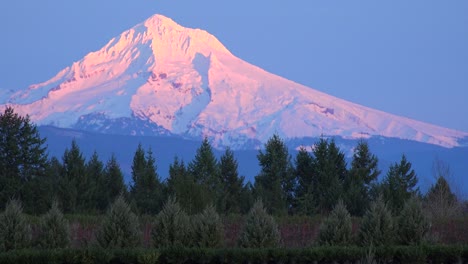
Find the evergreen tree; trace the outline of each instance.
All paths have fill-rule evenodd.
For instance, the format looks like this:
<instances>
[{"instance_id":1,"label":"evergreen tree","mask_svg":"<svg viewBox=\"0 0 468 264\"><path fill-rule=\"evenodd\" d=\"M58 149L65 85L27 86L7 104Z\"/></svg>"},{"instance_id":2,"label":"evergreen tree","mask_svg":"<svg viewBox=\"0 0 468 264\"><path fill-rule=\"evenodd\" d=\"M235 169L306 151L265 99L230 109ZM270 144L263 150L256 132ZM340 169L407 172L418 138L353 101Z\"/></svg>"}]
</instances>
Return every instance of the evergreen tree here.
<instances>
[{"instance_id":1,"label":"evergreen tree","mask_svg":"<svg viewBox=\"0 0 468 264\"><path fill-rule=\"evenodd\" d=\"M70 150L66 149L63 156L63 169L59 189L59 193L64 209L65 213L78 212L85 212L89 207L90 198L91 198L92 183L86 173L85 160L75 140L73 139Z\"/></svg>"},{"instance_id":2,"label":"evergreen tree","mask_svg":"<svg viewBox=\"0 0 468 264\"><path fill-rule=\"evenodd\" d=\"M201 191L198 195L202 196L201 200L206 200L209 202L207 204L203 204L202 208L198 208L199 212L209 204L215 204L219 209L220 205L220 200L222 196L222 184L220 175L218 162L213 152L213 150L207 138L204 139L201 145L197 150L196 154L194 158L188 165L188 170L189 174L193 176L195 183L202 186L201 188L197 188Z\"/></svg>"},{"instance_id":3,"label":"evergreen tree","mask_svg":"<svg viewBox=\"0 0 468 264\"><path fill-rule=\"evenodd\" d=\"M313 198L313 189L316 184L316 177L314 177L313 164L314 161L312 157L305 148L301 147L295 158L295 172L298 182L297 187L295 192L297 197L296 211L302 214L309 215L315 212L316 206L315 202Z\"/></svg>"},{"instance_id":4,"label":"evergreen tree","mask_svg":"<svg viewBox=\"0 0 468 264\"><path fill-rule=\"evenodd\" d=\"M453 217L459 213L460 207L456 195L452 192L449 184L444 176L440 175L437 180L435 184L431 186L425 197L425 207L428 212L432 218L437 219L441 219Z\"/></svg>"},{"instance_id":5,"label":"evergreen tree","mask_svg":"<svg viewBox=\"0 0 468 264\"><path fill-rule=\"evenodd\" d=\"M201 248L216 248L222 246L224 235L224 229L222 224L221 219L216 210L214 206L207 206L201 214L195 215L192 222L192 234L194 245Z\"/></svg>"},{"instance_id":6,"label":"evergreen tree","mask_svg":"<svg viewBox=\"0 0 468 264\"><path fill-rule=\"evenodd\" d=\"M412 198L407 200L401 213L398 219L398 227L397 231L399 244L406 245L416 245L421 243L428 232L430 228L430 224L422 209L421 203L416 198Z\"/></svg>"},{"instance_id":7,"label":"evergreen tree","mask_svg":"<svg viewBox=\"0 0 468 264\"><path fill-rule=\"evenodd\" d=\"M318 143L316 143L313 149L313 170L316 174L316 184L313 188L313 194L312 198L316 202L318 211L323 213L331 211L342 195L343 182L347 175L346 164L344 157L344 153L340 151L332 139L329 143L327 139L321 138Z\"/></svg>"},{"instance_id":8,"label":"evergreen tree","mask_svg":"<svg viewBox=\"0 0 468 264\"><path fill-rule=\"evenodd\" d=\"M380 173L378 166L378 158L369 151L368 143L360 141L354 151L351 167L349 174L344 183L346 202L351 214L361 216L363 215L371 200L371 189L377 178Z\"/></svg>"},{"instance_id":9,"label":"evergreen tree","mask_svg":"<svg viewBox=\"0 0 468 264\"><path fill-rule=\"evenodd\" d=\"M384 198L388 202L392 212L396 213L400 211L403 207L405 202L412 197L417 195L420 192L416 186L418 180L416 174L412 168L411 170L411 163L407 161L407 160L404 154L401 159L400 163L396 163L390 166L389 170L385 179L382 185L383 192Z\"/></svg>"},{"instance_id":10,"label":"evergreen tree","mask_svg":"<svg viewBox=\"0 0 468 264\"><path fill-rule=\"evenodd\" d=\"M110 207L100 230L97 235L97 239L98 243L101 247L110 249L121 248L134 248L140 246L140 237L141 237L138 217L131 211L130 207L126 202L123 196L119 195Z\"/></svg>"},{"instance_id":11,"label":"evergreen tree","mask_svg":"<svg viewBox=\"0 0 468 264\"><path fill-rule=\"evenodd\" d=\"M239 245L245 248L257 248L278 247L280 240L280 235L277 223L275 221L272 216L268 215L267 211L265 209L261 200L257 200L254 204L246 218L246 222L240 234Z\"/></svg>"},{"instance_id":12,"label":"evergreen tree","mask_svg":"<svg viewBox=\"0 0 468 264\"><path fill-rule=\"evenodd\" d=\"M159 211L162 205L163 199L163 187L159 177L156 171L156 164L151 149L147 152L147 156L145 158L145 153L140 143L135 153L132 166L132 173L133 185L131 189L131 195L140 211L146 214L153 214Z\"/></svg>"},{"instance_id":13,"label":"evergreen tree","mask_svg":"<svg viewBox=\"0 0 468 264\"><path fill-rule=\"evenodd\" d=\"M346 246L351 244L352 238L352 224L351 217L342 200L339 200L338 204L335 206L330 215L321 225L319 229L318 242L320 245L339 246Z\"/></svg>"},{"instance_id":14,"label":"evergreen tree","mask_svg":"<svg viewBox=\"0 0 468 264\"><path fill-rule=\"evenodd\" d=\"M12 198L20 198L25 202L26 210L34 209L34 197L30 197L31 192L31 188L22 188L26 183L36 178L44 176L47 161L47 157L45 143L45 139L40 137L37 127L30 120L28 116L23 117L14 112L13 108L7 106L3 113L0 114L0 210L4 208L7 202ZM34 187L34 185L30 185L27 187Z\"/></svg>"},{"instance_id":15,"label":"evergreen tree","mask_svg":"<svg viewBox=\"0 0 468 264\"><path fill-rule=\"evenodd\" d=\"M159 214L156 217L151 234L152 239L154 246L158 248L167 247L186 247L191 245L191 234L190 221L188 216L180 207L175 198L170 197Z\"/></svg>"},{"instance_id":16,"label":"evergreen tree","mask_svg":"<svg viewBox=\"0 0 468 264\"><path fill-rule=\"evenodd\" d=\"M86 165L86 172L92 183L92 186L90 207L93 211L104 212L107 208L109 204L108 195L108 188L107 183L106 176L104 172L104 166L103 162L99 158L97 152L95 151L90 159Z\"/></svg>"},{"instance_id":17,"label":"evergreen tree","mask_svg":"<svg viewBox=\"0 0 468 264\"><path fill-rule=\"evenodd\" d=\"M234 154L228 147L220 160L220 171L223 187L223 191L221 212L226 214L235 213L241 213L241 206L240 204L243 186L244 177L240 177L238 173L238 163L234 156Z\"/></svg>"},{"instance_id":18,"label":"evergreen tree","mask_svg":"<svg viewBox=\"0 0 468 264\"><path fill-rule=\"evenodd\" d=\"M211 198L206 195L208 191L207 186L196 183L193 175L189 174L182 159L180 162L176 156L173 163L170 166L169 171L169 175L167 182L168 196L175 196L180 206L190 214L195 214L200 212L205 206L211 202Z\"/></svg>"},{"instance_id":19,"label":"evergreen tree","mask_svg":"<svg viewBox=\"0 0 468 264\"><path fill-rule=\"evenodd\" d=\"M257 156L261 169L260 173L255 178L255 191L260 198L266 203L266 207L274 214L279 215L288 213L295 202L294 200L295 178L290 156L286 145L276 133L275 135L266 142L264 153L261 149Z\"/></svg>"},{"instance_id":20,"label":"evergreen tree","mask_svg":"<svg viewBox=\"0 0 468 264\"><path fill-rule=\"evenodd\" d=\"M380 196L377 200L371 203L370 208L365 214L362 221L359 232L359 240L361 245L366 246L387 246L392 244L395 236L394 227L391 211L388 209L386 204Z\"/></svg>"},{"instance_id":21,"label":"evergreen tree","mask_svg":"<svg viewBox=\"0 0 468 264\"><path fill-rule=\"evenodd\" d=\"M69 226L68 221L64 218L62 213L58 207L58 202L53 202L52 206L46 214L42 215L39 221L39 227L40 231L38 239L38 242L41 248L47 249L64 248L68 247L70 241L70 237Z\"/></svg>"},{"instance_id":22,"label":"evergreen tree","mask_svg":"<svg viewBox=\"0 0 468 264\"><path fill-rule=\"evenodd\" d=\"M23 213L22 204L17 200L10 200L7 204L4 212L0 214L0 252L26 248L30 246L31 236L31 230L30 226L27 222L25 215Z\"/></svg>"},{"instance_id":23,"label":"evergreen tree","mask_svg":"<svg viewBox=\"0 0 468 264\"><path fill-rule=\"evenodd\" d=\"M105 175L107 184L108 194L108 201L112 201L116 199L120 196L127 197L128 195L126 186L124 182L123 174L118 163L116 158L113 153L111 157L108 161L105 168Z\"/></svg>"}]
</instances>

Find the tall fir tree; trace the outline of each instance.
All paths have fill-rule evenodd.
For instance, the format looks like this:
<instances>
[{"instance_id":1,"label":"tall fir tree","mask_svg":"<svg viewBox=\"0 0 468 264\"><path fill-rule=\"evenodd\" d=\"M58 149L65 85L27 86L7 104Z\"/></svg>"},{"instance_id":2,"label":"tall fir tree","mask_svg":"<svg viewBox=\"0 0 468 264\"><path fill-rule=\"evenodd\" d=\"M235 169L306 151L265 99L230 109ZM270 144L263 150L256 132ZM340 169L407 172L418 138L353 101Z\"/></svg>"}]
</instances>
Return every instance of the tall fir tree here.
<instances>
[{"instance_id":1,"label":"tall fir tree","mask_svg":"<svg viewBox=\"0 0 468 264\"><path fill-rule=\"evenodd\" d=\"M407 160L405 155L402 155L401 161L399 163L395 163L391 165L385 179L382 184L383 198L388 202L389 206L394 213L398 213L403 207L406 201L412 197L419 194L419 190L416 186L418 181L415 171L411 168L412 164Z\"/></svg>"},{"instance_id":2,"label":"tall fir tree","mask_svg":"<svg viewBox=\"0 0 468 264\"><path fill-rule=\"evenodd\" d=\"M163 186L157 172L155 161L151 149L147 151L146 155L140 143L133 158L132 171L133 184L131 187L131 196L141 213L148 214L155 214L161 209L163 200Z\"/></svg>"},{"instance_id":3,"label":"tall fir tree","mask_svg":"<svg viewBox=\"0 0 468 264\"><path fill-rule=\"evenodd\" d=\"M188 172L184 162L177 157L175 157L173 162L170 166L169 171L169 176L167 180L167 197L175 197L182 208L189 214L195 214L200 212L213 200L207 196L208 191L207 186L196 183L193 175Z\"/></svg>"},{"instance_id":4,"label":"tall fir tree","mask_svg":"<svg viewBox=\"0 0 468 264\"><path fill-rule=\"evenodd\" d=\"M313 170L316 175L316 184L312 190L313 194L312 197L315 201L317 205L317 210L322 213L330 212L338 201L342 195L343 186L343 182L346 177L347 173L345 158L344 154L338 147L332 139L329 143L328 139L321 138L315 145L313 149Z\"/></svg>"},{"instance_id":5,"label":"tall fir tree","mask_svg":"<svg viewBox=\"0 0 468 264\"><path fill-rule=\"evenodd\" d=\"M114 154L112 154L111 158L107 161L105 168L105 175L108 188L108 195L107 199L109 204L113 201L117 199L117 197L122 196L123 198L128 197L128 191L124 182L124 178L119 164Z\"/></svg>"},{"instance_id":6,"label":"tall fir tree","mask_svg":"<svg viewBox=\"0 0 468 264\"><path fill-rule=\"evenodd\" d=\"M188 173L193 176L196 184L199 185L198 190L202 200L208 201L208 203L202 205L202 207L197 209L197 211L201 211L209 204L215 204L217 208L219 208L222 195L222 184L219 169L219 165L212 148L207 138L204 138L201 145L197 150L194 158L188 165Z\"/></svg>"},{"instance_id":7,"label":"tall fir tree","mask_svg":"<svg viewBox=\"0 0 468 264\"><path fill-rule=\"evenodd\" d=\"M286 145L276 133L266 142L264 151L260 150L257 156L261 169L260 173L255 178L255 192L265 203L266 208L273 214L278 215L284 215L291 211L294 200L295 178L290 156Z\"/></svg>"},{"instance_id":8,"label":"tall fir tree","mask_svg":"<svg viewBox=\"0 0 468 264\"><path fill-rule=\"evenodd\" d=\"M47 162L46 146L45 145L46 140L40 137L37 127L30 120L28 115L24 117L17 114L12 107L6 107L3 113L0 114L0 209L3 209L8 201L13 198L20 198L24 201L27 212L34 206L35 197L30 197L31 191L29 188L23 188L26 183L36 178L45 176L45 170ZM27 187L35 187L35 185L30 185Z\"/></svg>"},{"instance_id":9,"label":"tall fir tree","mask_svg":"<svg viewBox=\"0 0 468 264\"><path fill-rule=\"evenodd\" d=\"M368 144L364 141L360 141L354 150L354 152L350 171L344 182L345 201L349 210L352 215L362 216L370 204L371 198L371 189L377 178L381 172L378 168L378 158L370 152Z\"/></svg>"},{"instance_id":10,"label":"tall fir tree","mask_svg":"<svg viewBox=\"0 0 468 264\"><path fill-rule=\"evenodd\" d=\"M88 209L92 212L103 212L107 207L107 187L105 183L104 166L103 162L100 160L98 155L96 151L94 151L93 154L86 164L86 174L88 175L90 183L90 191L89 189L90 196Z\"/></svg>"},{"instance_id":11,"label":"tall fir tree","mask_svg":"<svg viewBox=\"0 0 468 264\"><path fill-rule=\"evenodd\" d=\"M60 199L63 205L64 212L66 213L85 212L88 207L88 203L90 199L92 188L92 184L87 176L86 171L85 160L75 140L73 140L70 149L66 149L63 156L63 166L62 177L60 183Z\"/></svg>"},{"instance_id":12,"label":"tall fir tree","mask_svg":"<svg viewBox=\"0 0 468 264\"><path fill-rule=\"evenodd\" d=\"M238 163L234 156L232 149L227 148L223 154L220 159L220 171L223 187L222 205L220 211L225 214L236 213L241 213L241 206L240 204L242 192L244 177L240 177L238 173Z\"/></svg>"},{"instance_id":13,"label":"tall fir tree","mask_svg":"<svg viewBox=\"0 0 468 264\"><path fill-rule=\"evenodd\" d=\"M297 178L297 185L295 193L297 198L296 208L296 212L300 214L310 215L314 213L316 209L316 205L313 196L313 187L317 184L313 169L313 165L314 161L312 157L308 151L303 147L301 147L298 152L295 159L295 175Z\"/></svg>"}]
</instances>

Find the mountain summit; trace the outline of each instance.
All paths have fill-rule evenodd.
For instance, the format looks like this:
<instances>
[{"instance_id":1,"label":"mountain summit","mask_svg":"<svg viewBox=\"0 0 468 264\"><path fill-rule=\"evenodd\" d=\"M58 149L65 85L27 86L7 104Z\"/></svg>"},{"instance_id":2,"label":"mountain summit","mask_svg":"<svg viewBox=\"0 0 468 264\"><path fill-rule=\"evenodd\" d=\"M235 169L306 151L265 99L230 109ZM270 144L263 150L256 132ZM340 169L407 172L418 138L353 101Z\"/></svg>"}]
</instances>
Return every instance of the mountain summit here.
<instances>
[{"instance_id":1,"label":"mountain summit","mask_svg":"<svg viewBox=\"0 0 468 264\"><path fill-rule=\"evenodd\" d=\"M206 136L213 138L215 145L227 145L237 149L251 143L264 143L274 132L285 138L315 137L322 135L334 135L346 138L357 138L379 136L406 139L449 147L459 146L459 140L468 137L468 133L448 129L375 110L334 97L267 72L236 57L215 37L203 30L182 27L169 18L159 15L155 15L109 41L102 49L88 54L83 59L64 69L51 79L13 94L1 104L13 106L19 114L28 114L38 125L50 125L66 128L74 128L107 133L143 135L167 134L198 138Z\"/></svg>"}]
</instances>

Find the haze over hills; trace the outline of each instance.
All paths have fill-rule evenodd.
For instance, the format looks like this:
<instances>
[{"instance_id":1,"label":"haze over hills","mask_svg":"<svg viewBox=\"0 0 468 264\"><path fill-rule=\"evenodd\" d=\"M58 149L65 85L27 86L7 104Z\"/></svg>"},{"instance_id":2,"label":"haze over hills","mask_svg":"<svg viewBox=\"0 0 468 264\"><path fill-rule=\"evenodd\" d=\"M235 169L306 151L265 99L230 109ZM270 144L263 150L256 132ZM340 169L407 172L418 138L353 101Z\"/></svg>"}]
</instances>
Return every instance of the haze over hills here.
<instances>
[{"instance_id":1,"label":"haze over hills","mask_svg":"<svg viewBox=\"0 0 468 264\"><path fill-rule=\"evenodd\" d=\"M2 97L2 105L12 105L19 114L29 114L32 120L40 125L50 125L63 128L71 128L110 134L135 135L177 135L182 137L199 139L205 136L212 138L215 146L230 146L237 149L256 147L267 141L274 132L286 139L294 139L324 135L337 136L347 139L369 138L375 136L404 139L446 147L456 147L467 143L468 133L448 129L375 110L337 98L269 73L234 56L213 36L203 30L186 28L161 15L155 15L114 38L100 50L90 53L81 60L62 70L50 80Z\"/></svg>"}]
</instances>

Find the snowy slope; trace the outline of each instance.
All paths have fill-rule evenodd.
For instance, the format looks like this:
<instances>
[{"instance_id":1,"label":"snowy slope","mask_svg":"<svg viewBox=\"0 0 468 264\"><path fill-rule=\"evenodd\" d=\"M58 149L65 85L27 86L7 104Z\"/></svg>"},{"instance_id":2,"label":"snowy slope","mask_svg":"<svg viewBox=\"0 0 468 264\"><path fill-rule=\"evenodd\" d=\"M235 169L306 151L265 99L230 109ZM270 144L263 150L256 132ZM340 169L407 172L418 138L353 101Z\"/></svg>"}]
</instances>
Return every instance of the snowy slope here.
<instances>
[{"instance_id":1,"label":"snowy slope","mask_svg":"<svg viewBox=\"0 0 468 264\"><path fill-rule=\"evenodd\" d=\"M285 138L297 138L323 135L336 135L346 138L356 138L378 136L406 139L448 147L458 146L462 139L468 137L468 133L451 130L372 109L337 98L269 73L234 56L213 36L203 30L184 28L170 19L160 15L156 15L111 40L102 50L90 53L81 60L66 68L46 82L30 86L27 90L18 91L3 101L3 106L10 103L20 114L29 114L32 120L42 125L52 125L65 128L78 128L108 133L133 134L172 134L196 138L207 136L214 139L215 144L239 148L251 142L264 143L274 132Z\"/></svg>"}]
</instances>

